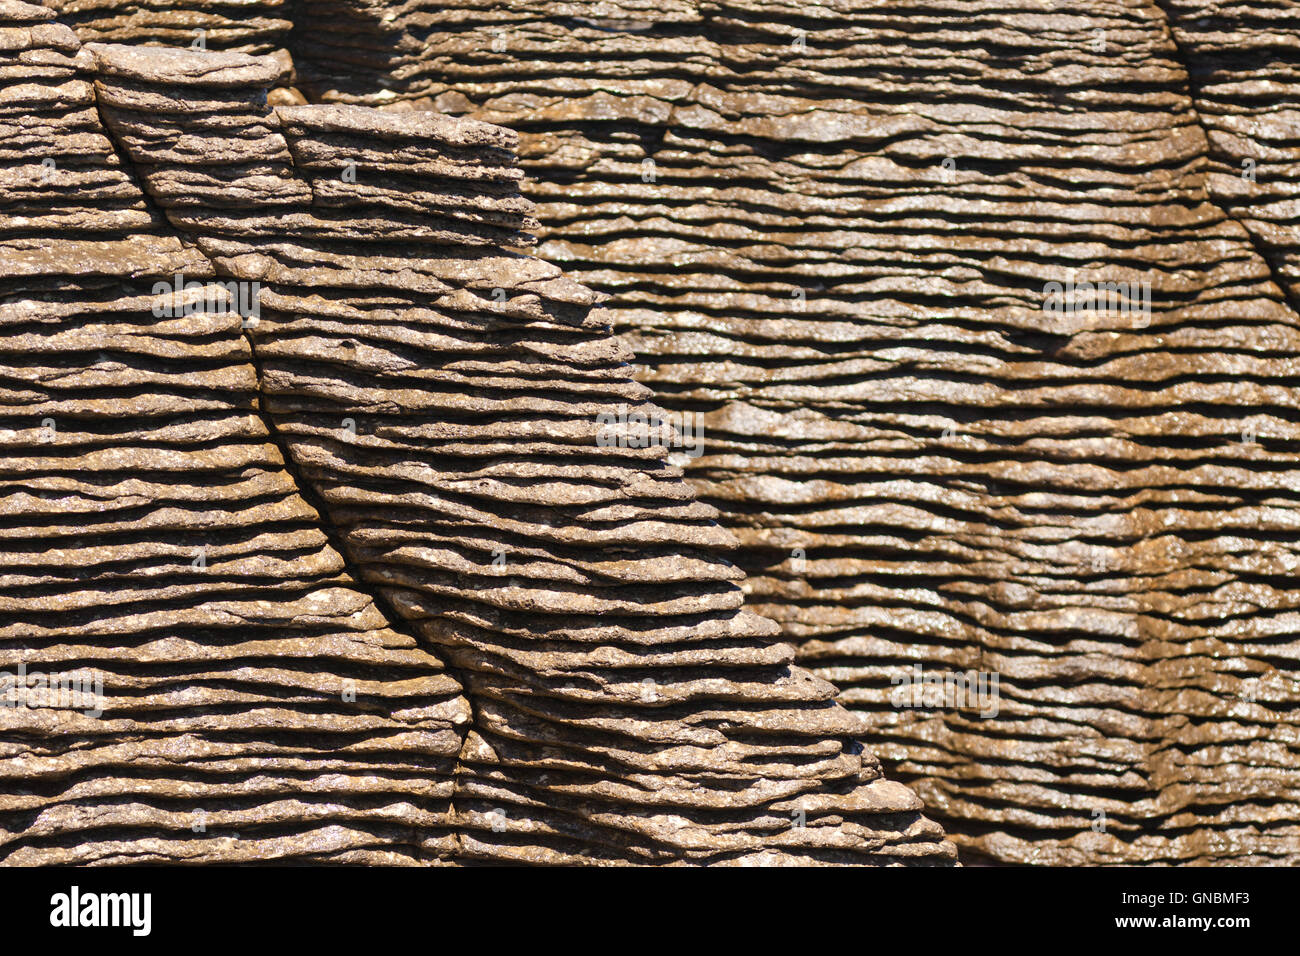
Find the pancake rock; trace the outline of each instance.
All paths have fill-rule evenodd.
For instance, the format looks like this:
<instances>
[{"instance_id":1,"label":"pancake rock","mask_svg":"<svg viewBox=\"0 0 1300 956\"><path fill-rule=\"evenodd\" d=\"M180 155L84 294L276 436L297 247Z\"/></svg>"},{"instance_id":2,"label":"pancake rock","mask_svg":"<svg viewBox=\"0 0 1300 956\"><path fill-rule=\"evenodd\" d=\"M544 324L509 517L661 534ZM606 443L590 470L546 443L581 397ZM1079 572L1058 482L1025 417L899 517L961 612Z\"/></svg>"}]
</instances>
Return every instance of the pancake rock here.
<instances>
[{"instance_id":1,"label":"pancake rock","mask_svg":"<svg viewBox=\"0 0 1300 956\"><path fill-rule=\"evenodd\" d=\"M13 863L287 859L353 862L727 863L950 863L956 852L908 789L887 779L863 744L863 720L834 702L835 686L795 666L773 623L744 607L740 572L721 556L735 544L664 457L675 434L629 375L626 347L613 338L593 292L521 250L539 226L520 192L513 133L495 126L423 113L396 115L358 107L272 105L292 69L283 56L98 44L84 46L48 9L0 0L7 71L1 144L15 188L3 211L6 491L7 522L0 652L12 667L81 670L103 681L83 708L25 705L0 710L2 860Z\"/></svg>"},{"instance_id":2,"label":"pancake rock","mask_svg":"<svg viewBox=\"0 0 1300 956\"><path fill-rule=\"evenodd\" d=\"M43 5L55 10L60 22L72 27L83 42L116 42L202 49L239 50L254 53L269 53L282 50L292 23L289 18L291 3L286 0L151 0L146 4L129 3L122 0L48 0Z\"/></svg>"},{"instance_id":3,"label":"pancake rock","mask_svg":"<svg viewBox=\"0 0 1300 956\"><path fill-rule=\"evenodd\" d=\"M1012 863L1260 863L1300 861L1297 740L1297 333L1294 216L1296 6L1285 2L1233 7L1195 2L929 0L925 3L641 2L302 2L289 41L300 89L312 100L458 113L514 128L541 228L539 254L611 298L606 307L661 405L702 430L704 454L682 459L688 481L737 536L750 600L873 727L873 745L971 854Z\"/></svg>"}]
</instances>

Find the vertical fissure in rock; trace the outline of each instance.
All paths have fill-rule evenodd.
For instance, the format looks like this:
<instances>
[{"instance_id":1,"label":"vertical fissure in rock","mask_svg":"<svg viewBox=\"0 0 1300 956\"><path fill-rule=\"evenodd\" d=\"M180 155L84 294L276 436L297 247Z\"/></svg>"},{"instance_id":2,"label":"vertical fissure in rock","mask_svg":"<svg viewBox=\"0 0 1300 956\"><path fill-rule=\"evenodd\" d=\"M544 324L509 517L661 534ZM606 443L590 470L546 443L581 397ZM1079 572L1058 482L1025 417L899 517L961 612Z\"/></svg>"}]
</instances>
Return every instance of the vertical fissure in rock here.
<instances>
[{"instance_id":1,"label":"vertical fissure in rock","mask_svg":"<svg viewBox=\"0 0 1300 956\"><path fill-rule=\"evenodd\" d=\"M273 416L267 414L261 404L266 400L261 388L264 374L255 338L249 333L247 317L241 325L241 333L249 347L249 357L256 371L260 397L257 412L271 439L280 450L284 466L299 494L317 513L319 527L341 559L349 576L372 600L394 629L419 640L382 590L372 584L351 557L352 549L333 522L330 511L312 483L303 476L289 445L281 434ZM148 199L160 221L170 221L166 211L158 202L152 184L139 173L112 126L106 119L97 92L95 109L120 161ZM440 660L449 674L467 691L464 698L470 710L470 728L477 725L474 700L465 678L452 661L444 657ZM467 732L454 768L450 813L454 822L456 815L456 790L463 772L463 757L470 738ZM215 276L227 280L239 280L239 276L227 269L218 261L208 257ZM191 233L178 230L172 225L172 230L201 254ZM458 827L452 835L458 843L461 835ZM292 167L292 153L288 164Z\"/></svg>"},{"instance_id":2,"label":"vertical fissure in rock","mask_svg":"<svg viewBox=\"0 0 1300 956\"><path fill-rule=\"evenodd\" d=\"M1300 293L1284 279L1279 247L1272 246L1258 230L1250 228L1214 188L1208 170L1205 177L1206 193L1227 218L1239 226L1259 257L1267 266L1282 297L1300 322ZM1193 66L1193 59L1178 40L1168 0L1150 0L1162 17L1164 29L1169 43L1186 74L1186 90L1190 109L1206 139L1207 156L1216 151L1210 136L1211 130L1202 117L1200 104L1202 96Z\"/></svg>"}]
</instances>

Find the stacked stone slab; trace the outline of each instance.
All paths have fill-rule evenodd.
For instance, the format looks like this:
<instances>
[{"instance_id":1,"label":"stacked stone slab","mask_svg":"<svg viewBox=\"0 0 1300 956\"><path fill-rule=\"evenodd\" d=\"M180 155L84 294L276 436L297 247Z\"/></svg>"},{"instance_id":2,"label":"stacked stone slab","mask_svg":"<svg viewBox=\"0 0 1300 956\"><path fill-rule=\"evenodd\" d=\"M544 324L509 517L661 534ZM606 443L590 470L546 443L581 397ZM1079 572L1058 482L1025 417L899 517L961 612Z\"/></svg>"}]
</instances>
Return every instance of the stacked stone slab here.
<instances>
[{"instance_id":1,"label":"stacked stone slab","mask_svg":"<svg viewBox=\"0 0 1300 956\"><path fill-rule=\"evenodd\" d=\"M1079 2L743 3L330 4L304 0L291 43L303 89L319 100L453 111L515 128L542 228L539 254L600 291L663 407L700 416L707 454L683 461L688 479L739 539L750 599L873 726L876 746L970 850L1009 862L1275 862L1300 856L1296 724L1297 415L1294 376L1298 321L1246 231L1211 202L1206 177L1240 175L1237 155L1211 166L1200 118L1223 136L1264 122L1255 155L1270 184L1252 193L1256 235L1283 246L1290 114L1263 106L1290 72L1290 21L1265 6L1246 48L1220 23L1254 14L1213 10L1198 42L1215 65L1200 85L1205 103L1228 103L1211 119L1193 109L1186 68L1155 3ZM929 677L974 671L999 678L999 706L898 707L918 664ZM1049 282L1132 283L1103 309L1046 311ZM1185 35L1200 5L1175 3ZM350 35L364 36L358 58L339 53ZM1248 78L1264 49L1267 76Z\"/></svg>"},{"instance_id":2,"label":"stacked stone slab","mask_svg":"<svg viewBox=\"0 0 1300 956\"><path fill-rule=\"evenodd\" d=\"M61 22L72 27L83 42L117 42L203 49L241 50L253 53L268 53L282 48L290 27L288 0L256 0L255 4L240 0L149 0L145 4L120 0L46 0L44 5L53 9Z\"/></svg>"},{"instance_id":3,"label":"stacked stone slab","mask_svg":"<svg viewBox=\"0 0 1300 956\"><path fill-rule=\"evenodd\" d=\"M428 647L396 629L349 576L314 510L298 493L258 413L258 383L241 323L205 256L181 241L145 200L99 123L88 58L72 32L42 7L0 0L0 428L0 834L0 860L8 864L247 861L389 863L432 861L449 854L452 778L469 719L469 705ZM42 688L51 676L64 679L57 697Z\"/></svg>"}]
</instances>

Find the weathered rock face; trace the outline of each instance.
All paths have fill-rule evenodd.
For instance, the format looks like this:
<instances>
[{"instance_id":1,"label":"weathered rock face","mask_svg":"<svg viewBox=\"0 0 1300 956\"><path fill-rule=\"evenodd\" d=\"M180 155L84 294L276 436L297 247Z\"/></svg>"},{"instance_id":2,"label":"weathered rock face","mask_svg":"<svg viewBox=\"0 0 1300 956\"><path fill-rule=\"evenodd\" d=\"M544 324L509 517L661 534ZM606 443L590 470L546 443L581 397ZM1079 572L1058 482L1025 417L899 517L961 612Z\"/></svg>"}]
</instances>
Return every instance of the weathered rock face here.
<instances>
[{"instance_id":1,"label":"weathered rock face","mask_svg":"<svg viewBox=\"0 0 1300 956\"><path fill-rule=\"evenodd\" d=\"M292 859L353 862L950 863L955 849L861 744L863 720L834 702L834 685L792 665L793 649L773 641L778 627L742 606L741 573L721 557L735 543L644 433L659 428L591 291L518 248L538 226L518 187L514 134L479 122L351 107L271 107L267 91L293 79L284 57L79 43L48 9L0 0L0 143L14 188L0 221L6 486L0 654L9 667L78 668L103 676L102 716L27 707L0 709L0 857L9 862Z\"/></svg>"},{"instance_id":2,"label":"weathered rock face","mask_svg":"<svg viewBox=\"0 0 1300 956\"><path fill-rule=\"evenodd\" d=\"M597 330L611 316L660 404L703 426L705 455L680 459L688 482L739 539L749 599L872 726L871 741L969 850L1008 862L1266 862L1298 860L1294 375L1300 271L1293 221L1298 21L1291 3L1220 6L1196 2L879 3L675 2L319 2L256 8L54 3L84 39L277 52L219 97L123 74L99 81L120 141L140 164L151 198L224 276L261 277L266 308L255 330L266 409L358 573L493 709L503 700L553 734L590 681L619 701L639 692L632 658L583 657L587 637L562 636L565 678L532 654L536 614L608 620L591 582L606 581L623 616L669 564L656 546L610 563L578 560L596 528L663 518L674 471L647 449L607 448L599 474L581 470L599 430L593 411L642 400L613 370L624 355ZM316 101L462 114L515 128L535 214L514 203L510 160L447 158L443 118L248 108L255 87L272 86L270 104ZM553 290L526 303L497 245L538 230L541 256L611 298L602 314ZM980 697L909 708L916 681L972 671L985 681ZM693 560L688 578L706 605L734 587L715 559ZM696 537L708 507L689 500L672 530L685 555L721 546ZM491 713L499 737L535 746L515 712ZM447 241L460 247L453 277L416 249ZM523 768L536 758L491 742L491 766ZM174 152L199 132L230 145ZM376 249L377 230L404 245Z\"/></svg>"},{"instance_id":3,"label":"weathered rock face","mask_svg":"<svg viewBox=\"0 0 1300 956\"><path fill-rule=\"evenodd\" d=\"M878 748L966 847L999 860L1043 862L1264 862L1300 860L1296 721L1296 396L1297 314L1287 300L1300 276L1293 230L1297 37L1291 4L1230 8L1187 1L1152 2L908 3L653 2L330 3L302 0L289 45L309 99L461 113L514 128L542 228L539 254L599 291L661 405L703 423L706 454L685 462L687 479L737 536L750 599L873 726ZM943 700L933 709L898 706L918 664L930 678L969 671L999 681L996 701Z\"/></svg>"}]
</instances>

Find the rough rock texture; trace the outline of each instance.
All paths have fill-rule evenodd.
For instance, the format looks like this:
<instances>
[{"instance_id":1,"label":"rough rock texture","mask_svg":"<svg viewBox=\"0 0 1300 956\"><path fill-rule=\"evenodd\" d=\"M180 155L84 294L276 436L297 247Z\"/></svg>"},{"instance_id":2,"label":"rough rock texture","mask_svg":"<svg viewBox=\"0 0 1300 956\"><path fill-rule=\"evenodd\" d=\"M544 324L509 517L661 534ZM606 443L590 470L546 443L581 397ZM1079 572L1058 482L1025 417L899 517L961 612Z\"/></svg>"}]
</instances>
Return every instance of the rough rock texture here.
<instances>
[{"instance_id":1,"label":"rough rock texture","mask_svg":"<svg viewBox=\"0 0 1300 956\"><path fill-rule=\"evenodd\" d=\"M237 50L253 53L269 53L281 49L292 24L288 18L291 0L163 0L146 0L142 2L118 0L47 0L43 5L56 11L60 21L72 27L83 42L146 44L199 49Z\"/></svg>"},{"instance_id":2,"label":"rough rock texture","mask_svg":"<svg viewBox=\"0 0 1300 956\"><path fill-rule=\"evenodd\" d=\"M738 537L752 606L779 622L803 661L873 723L875 745L959 841L976 853L1016 863L1300 861L1297 701L1297 348L1295 211L1297 6L1167 1L1129 0L741 2L302 2L290 40L301 87L310 99L461 113L514 128L542 228L539 254L612 298L607 306L662 406L702 416L706 454L685 462L688 479ZM977 669L1001 678L998 715L894 707L890 694L918 663L930 674ZM1102 310L1046 312L1046 282L1136 283Z\"/></svg>"},{"instance_id":3,"label":"rough rock texture","mask_svg":"<svg viewBox=\"0 0 1300 956\"><path fill-rule=\"evenodd\" d=\"M5 862L305 859L357 862L950 863L955 849L861 745L862 719L833 702L834 686L792 665L793 649L772 639L778 627L743 607L740 572L720 556L734 543L655 447L604 445L600 417L620 407L651 413L589 289L518 249L538 226L519 190L513 133L477 122L349 107L271 107L267 91L287 78L284 57L105 45L83 47L46 9L0 0L0 147L13 183L0 219L6 488L0 653L8 664L103 671L102 717L45 709L0 709L1 799ZM182 274L203 287L158 291Z\"/></svg>"}]
</instances>

